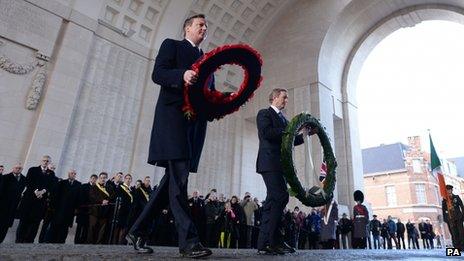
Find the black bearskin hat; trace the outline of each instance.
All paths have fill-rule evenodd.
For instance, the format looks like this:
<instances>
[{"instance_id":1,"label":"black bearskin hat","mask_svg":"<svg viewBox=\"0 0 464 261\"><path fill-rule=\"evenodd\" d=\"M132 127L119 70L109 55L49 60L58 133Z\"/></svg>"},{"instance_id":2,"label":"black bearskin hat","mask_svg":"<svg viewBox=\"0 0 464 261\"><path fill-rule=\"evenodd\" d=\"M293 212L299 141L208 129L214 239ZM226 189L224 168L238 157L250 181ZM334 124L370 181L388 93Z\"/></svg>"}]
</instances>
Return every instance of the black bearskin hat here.
<instances>
[{"instance_id":1,"label":"black bearskin hat","mask_svg":"<svg viewBox=\"0 0 464 261\"><path fill-rule=\"evenodd\" d=\"M363 203L364 199L364 195L363 192L359 191L361 190L356 190L354 193L354 199L357 203L358 201L362 203Z\"/></svg>"}]
</instances>

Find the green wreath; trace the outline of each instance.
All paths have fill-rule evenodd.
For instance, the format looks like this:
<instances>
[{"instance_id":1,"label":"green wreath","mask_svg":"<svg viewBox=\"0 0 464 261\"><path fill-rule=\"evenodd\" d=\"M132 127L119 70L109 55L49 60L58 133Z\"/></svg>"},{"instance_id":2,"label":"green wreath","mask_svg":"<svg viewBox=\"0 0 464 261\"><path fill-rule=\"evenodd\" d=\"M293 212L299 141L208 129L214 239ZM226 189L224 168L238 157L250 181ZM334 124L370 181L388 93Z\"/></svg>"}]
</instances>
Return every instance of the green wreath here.
<instances>
[{"instance_id":1,"label":"green wreath","mask_svg":"<svg viewBox=\"0 0 464 261\"><path fill-rule=\"evenodd\" d=\"M288 191L291 196L294 196L301 201L301 203L307 206L314 207L325 205L331 201L333 197L333 192L335 188L336 177L335 176L337 164L329 138L320 122L315 118L306 112L302 112L294 117L288 125L282 138L281 153L281 159L284 175L287 182L290 187ZM314 186L310 190L305 190L302 186L298 178L293 159L294 143L295 138L299 131L306 126L317 129L317 135L323 149L323 159L327 166L327 174L322 187Z\"/></svg>"}]
</instances>

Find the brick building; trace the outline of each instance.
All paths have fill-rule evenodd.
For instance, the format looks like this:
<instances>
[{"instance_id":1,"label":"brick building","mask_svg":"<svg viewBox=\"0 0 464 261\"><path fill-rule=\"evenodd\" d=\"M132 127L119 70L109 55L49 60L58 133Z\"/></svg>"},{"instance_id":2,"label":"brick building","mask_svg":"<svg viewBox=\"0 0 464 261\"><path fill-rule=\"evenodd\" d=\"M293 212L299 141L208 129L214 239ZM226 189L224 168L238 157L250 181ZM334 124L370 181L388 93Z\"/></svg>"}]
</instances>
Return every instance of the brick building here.
<instances>
[{"instance_id":1,"label":"brick building","mask_svg":"<svg viewBox=\"0 0 464 261\"><path fill-rule=\"evenodd\" d=\"M442 217L441 198L437 179L431 174L430 165L430 154L422 150L420 136L408 137L408 145L397 143L364 149L362 150L363 160L364 183L366 199L372 206L373 214L377 214L379 218L386 218L389 214L395 219L401 219L404 224L409 220L417 224L423 219L429 219L432 223L436 234L443 235L443 230L447 230L446 225L441 223ZM445 175L446 183L455 185L455 193L463 197L464 187L464 183L462 178L458 177L456 167L452 161L442 160L442 169ZM449 238L448 232L445 232L445 239Z\"/></svg>"}]
</instances>

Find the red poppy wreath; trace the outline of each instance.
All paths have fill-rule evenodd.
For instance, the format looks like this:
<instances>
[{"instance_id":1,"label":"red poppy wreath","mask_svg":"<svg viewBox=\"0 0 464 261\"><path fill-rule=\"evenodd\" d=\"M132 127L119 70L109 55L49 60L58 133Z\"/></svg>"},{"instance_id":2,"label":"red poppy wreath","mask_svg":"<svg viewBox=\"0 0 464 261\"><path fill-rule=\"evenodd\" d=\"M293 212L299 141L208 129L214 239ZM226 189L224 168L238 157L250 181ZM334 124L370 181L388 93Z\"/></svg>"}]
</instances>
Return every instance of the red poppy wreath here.
<instances>
[{"instance_id":1,"label":"red poppy wreath","mask_svg":"<svg viewBox=\"0 0 464 261\"><path fill-rule=\"evenodd\" d=\"M191 69L195 71L198 75L196 83L192 85L186 85L184 89L184 101L183 110L185 115L189 120L196 117L210 121L221 118L236 111L252 97L255 90L259 87L262 80L261 71L262 63L262 59L260 55L256 50L249 46L244 44L236 44L232 45L227 45L219 47L207 53L192 65ZM244 71L244 78L242 84L236 92L232 93L227 93L216 90L211 83L213 78L213 73L221 67L227 64L241 66Z\"/></svg>"}]
</instances>

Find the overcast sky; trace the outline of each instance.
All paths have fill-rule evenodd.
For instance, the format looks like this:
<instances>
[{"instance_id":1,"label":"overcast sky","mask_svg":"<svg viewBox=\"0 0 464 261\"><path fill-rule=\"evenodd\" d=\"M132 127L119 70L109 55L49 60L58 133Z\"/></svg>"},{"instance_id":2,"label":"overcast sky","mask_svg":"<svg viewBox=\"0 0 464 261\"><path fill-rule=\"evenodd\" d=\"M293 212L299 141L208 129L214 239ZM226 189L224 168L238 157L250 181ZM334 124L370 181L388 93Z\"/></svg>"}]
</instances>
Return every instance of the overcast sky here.
<instances>
[{"instance_id":1,"label":"overcast sky","mask_svg":"<svg viewBox=\"0 0 464 261\"><path fill-rule=\"evenodd\" d=\"M370 54L364 64L359 78L357 92L358 98L361 148L363 148L398 142L407 143L407 136L422 135L422 147L429 152L429 143L427 129L431 130L433 141L440 158L459 157L464 155L464 25L443 21L429 21L420 23L414 27L401 29L393 33L383 40Z\"/></svg>"}]
</instances>

